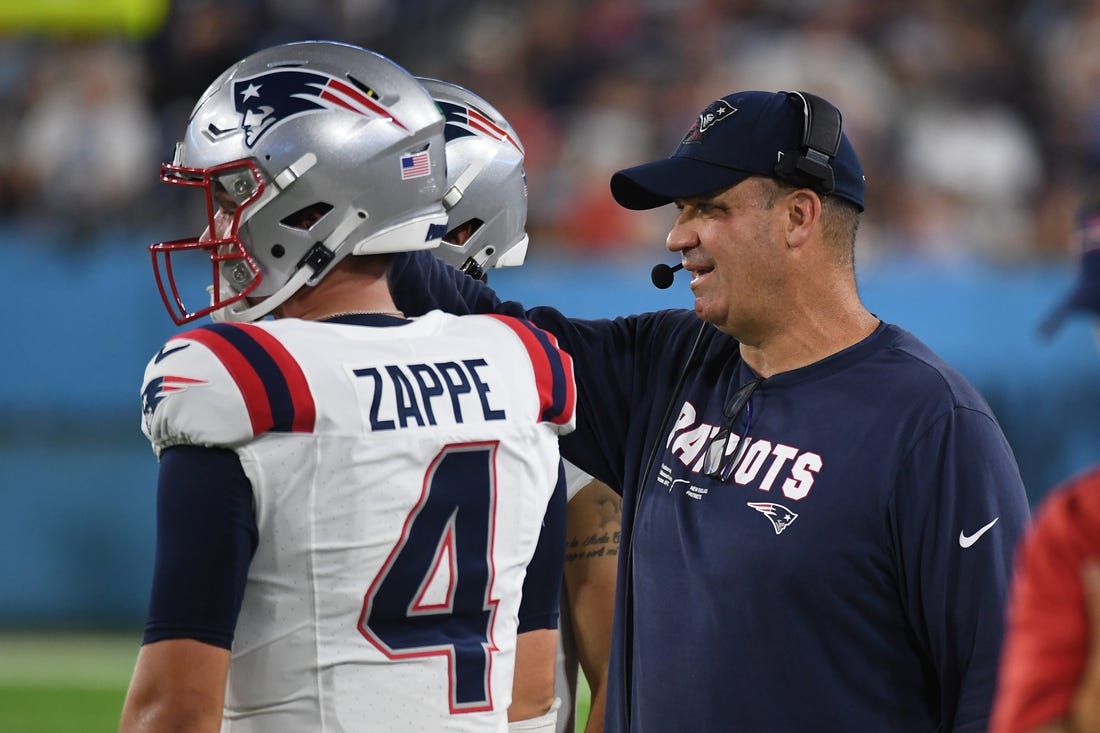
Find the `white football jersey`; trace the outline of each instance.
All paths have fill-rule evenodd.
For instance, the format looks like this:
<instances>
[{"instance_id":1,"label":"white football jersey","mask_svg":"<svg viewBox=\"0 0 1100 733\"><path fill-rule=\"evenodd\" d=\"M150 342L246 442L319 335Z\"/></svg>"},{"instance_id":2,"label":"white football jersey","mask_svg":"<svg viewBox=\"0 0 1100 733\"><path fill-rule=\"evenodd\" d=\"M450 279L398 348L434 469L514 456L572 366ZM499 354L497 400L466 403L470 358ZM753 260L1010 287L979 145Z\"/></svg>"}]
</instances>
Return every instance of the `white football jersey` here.
<instances>
[{"instance_id":1,"label":"white football jersey","mask_svg":"<svg viewBox=\"0 0 1100 733\"><path fill-rule=\"evenodd\" d=\"M233 643L223 732L506 731L521 589L558 472L557 437L573 430L575 394L571 361L550 336L525 321L497 316L454 316L433 312L400 326L374 327L294 320L205 326L172 338L149 364L145 376L143 428L157 452L180 443L235 449L252 484L259 535Z\"/></svg>"}]
</instances>

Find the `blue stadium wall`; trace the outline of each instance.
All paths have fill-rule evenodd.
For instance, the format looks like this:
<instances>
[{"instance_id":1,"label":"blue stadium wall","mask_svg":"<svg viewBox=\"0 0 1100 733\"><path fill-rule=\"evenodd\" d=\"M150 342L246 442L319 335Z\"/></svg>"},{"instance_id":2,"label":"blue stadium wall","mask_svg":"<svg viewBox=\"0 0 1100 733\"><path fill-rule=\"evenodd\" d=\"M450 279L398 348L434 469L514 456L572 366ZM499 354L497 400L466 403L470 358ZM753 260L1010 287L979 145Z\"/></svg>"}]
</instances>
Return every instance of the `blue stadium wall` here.
<instances>
[{"instance_id":1,"label":"blue stadium wall","mask_svg":"<svg viewBox=\"0 0 1100 733\"><path fill-rule=\"evenodd\" d=\"M140 628L152 565L155 459L139 429L139 392L144 364L166 338L177 331L160 304L143 244L60 251L1 240L0 288L10 307L2 326L5 349L0 374L0 627L89 627ZM989 400L1013 446L1033 504L1057 481L1100 459L1100 366L1089 323L1075 319L1051 342L1037 337L1036 326L1074 276L1068 268L1002 269L972 265L935 266L905 262L878 263L860 274L861 292L871 311L914 332L964 373ZM683 275L669 291L658 291L649 283L649 262L535 262L519 270L493 272L492 280L503 297L557 306L571 316L596 317L691 305Z\"/></svg>"}]
</instances>

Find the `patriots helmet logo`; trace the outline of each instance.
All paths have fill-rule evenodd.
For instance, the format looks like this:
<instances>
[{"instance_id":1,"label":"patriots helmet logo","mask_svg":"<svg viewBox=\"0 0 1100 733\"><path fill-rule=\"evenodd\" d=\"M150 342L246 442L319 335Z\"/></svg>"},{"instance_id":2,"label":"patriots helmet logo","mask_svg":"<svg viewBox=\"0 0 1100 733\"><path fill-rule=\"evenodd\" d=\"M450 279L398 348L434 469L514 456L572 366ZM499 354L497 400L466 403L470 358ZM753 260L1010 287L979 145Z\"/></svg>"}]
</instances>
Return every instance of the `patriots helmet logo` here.
<instances>
[{"instance_id":1,"label":"patriots helmet logo","mask_svg":"<svg viewBox=\"0 0 1100 733\"><path fill-rule=\"evenodd\" d=\"M241 127L244 131L246 146L252 148L269 131L283 122L301 114L342 110L366 116L382 117L407 130L379 101L378 94L369 88L354 86L349 82L324 73L294 69L278 69L254 76L237 80L233 84L233 98L236 111L241 114Z\"/></svg>"},{"instance_id":2,"label":"patriots helmet logo","mask_svg":"<svg viewBox=\"0 0 1100 733\"><path fill-rule=\"evenodd\" d=\"M522 153L522 147L514 137L506 130L494 122L486 115L474 108L452 102L437 100L436 104L445 117L444 137L448 143L455 139L468 136L485 136L497 141L506 141Z\"/></svg>"},{"instance_id":3,"label":"patriots helmet logo","mask_svg":"<svg viewBox=\"0 0 1100 733\"><path fill-rule=\"evenodd\" d=\"M732 106L724 100L717 100L700 113L696 121L681 142L681 144L698 143L702 142L703 136L710 128L737 112L738 108Z\"/></svg>"},{"instance_id":4,"label":"patriots helmet logo","mask_svg":"<svg viewBox=\"0 0 1100 733\"><path fill-rule=\"evenodd\" d=\"M799 515L784 506L779 504L768 502L748 502L747 505L763 514L770 520L777 535L793 523L793 522Z\"/></svg>"}]
</instances>

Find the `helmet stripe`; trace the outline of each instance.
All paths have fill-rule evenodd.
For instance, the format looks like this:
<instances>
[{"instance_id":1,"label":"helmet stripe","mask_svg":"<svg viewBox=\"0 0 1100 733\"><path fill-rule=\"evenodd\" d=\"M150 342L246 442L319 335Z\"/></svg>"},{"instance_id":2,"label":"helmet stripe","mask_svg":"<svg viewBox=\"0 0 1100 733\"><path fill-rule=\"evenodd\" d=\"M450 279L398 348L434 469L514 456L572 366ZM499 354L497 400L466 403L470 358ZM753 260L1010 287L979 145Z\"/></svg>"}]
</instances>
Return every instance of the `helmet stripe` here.
<instances>
[{"instance_id":1,"label":"helmet stripe","mask_svg":"<svg viewBox=\"0 0 1100 733\"><path fill-rule=\"evenodd\" d=\"M352 86L333 78L326 85L320 96L325 99L351 110L361 113L370 112L386 118L404 130L408 131L407 127L394 117L390 111Z\"/></svg>"}]
</instances>

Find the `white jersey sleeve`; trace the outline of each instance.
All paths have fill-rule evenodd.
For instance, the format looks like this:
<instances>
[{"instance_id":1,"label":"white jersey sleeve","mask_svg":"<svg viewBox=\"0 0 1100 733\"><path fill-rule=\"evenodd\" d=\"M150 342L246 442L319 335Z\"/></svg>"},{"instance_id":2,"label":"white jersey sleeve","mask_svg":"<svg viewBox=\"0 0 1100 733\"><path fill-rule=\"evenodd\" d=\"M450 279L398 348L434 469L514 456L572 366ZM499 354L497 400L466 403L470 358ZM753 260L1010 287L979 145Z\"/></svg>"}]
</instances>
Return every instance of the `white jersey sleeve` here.
<instances>
[{"instance_id":1,"label":"white jersey sleeve","mask_svg":"<svg viewBox=\"0 0 1100 733\"><path fill-rule=\"evenodd\" d=\"M193 445L213 447L232 447L240 445L254 437L243 395L227 368L208 344L190 334L183 334L168 341L147 365L141 394L143 418L142 429L158 456L166 448L175 445Z\"/></svg>"},{"instance_id":2,"label":"white jersey sleeve","mask_svg":"<svg viewBox=\"0 0 1100 733\"><path fill-rule=\"evenodd\" d=\"M575 495L592 481L594 477L567 460L563 460L567 493L567 499L572 500Z\"/></svg>"}]
</instances>

